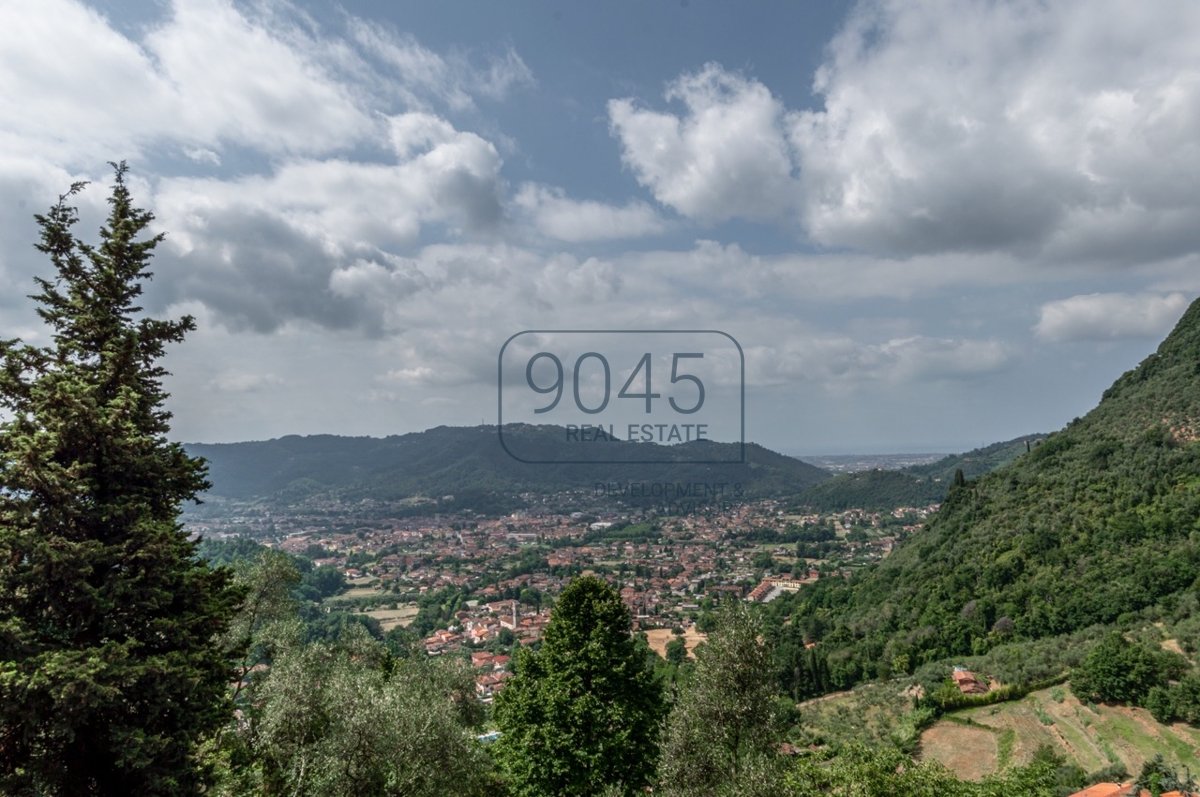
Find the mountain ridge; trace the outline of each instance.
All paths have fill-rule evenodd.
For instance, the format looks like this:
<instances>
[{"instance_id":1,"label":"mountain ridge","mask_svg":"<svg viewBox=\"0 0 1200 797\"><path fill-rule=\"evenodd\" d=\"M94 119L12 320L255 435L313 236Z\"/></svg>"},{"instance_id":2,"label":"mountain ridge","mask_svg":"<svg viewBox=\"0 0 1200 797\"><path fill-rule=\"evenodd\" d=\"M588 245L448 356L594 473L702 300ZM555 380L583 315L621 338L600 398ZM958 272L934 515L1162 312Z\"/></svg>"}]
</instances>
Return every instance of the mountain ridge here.
<instances>
[{"instance_id":1,"label":"mountain ridge","mask_svg":"<svg viewBox=\"0 0 1200 797\"><path fill-rule=\"evenodd\" d=\"M974 479L1006 465L1045 439L1046 434L1027 434L1010 440L998 442L962 453L947 455L931 463L892 469L874 469L838 474L807 489L798 499L801 504L818 511L840 511L851 508L861 508L873 511L888 511L905 506L924 506L940 502L944 499L957 471L961 470L967 479Z\"/></svg>"},{"instance_id":2,"label":"mountain ridge","mask_svg":"<svg viewBox=\"0 0 1200 797\"><path fill-rule=\"evenodd\" d=\"M741 484L748 497L794 495L813 483L829 478L827 471L752 443L745 444L745 462L694 462L696 449L704 446L718 453L704 459L735 460L740 444L703 441L670 446L627 442L605 443L606 448L591 449L597 461L550 465L522 462L511 457L500 445L495 426L453 427L439 426L428 430L380 438L327 435L289 435L271 440L213 444L185 444L188 453L208 460L212 496L242 500L257 498L295 499L322 494L385 500L467 494L514 495L523 492L547 493L562 490L592 488L599 483L653 481L693 482L699 481ZM505 436L519 436L523 449L544 453L547 460L564 451L560 427L514 425L505 427ZM599 455L618 451L623 457L670 461L607 462Z\"/></svg>"}]
</instances>

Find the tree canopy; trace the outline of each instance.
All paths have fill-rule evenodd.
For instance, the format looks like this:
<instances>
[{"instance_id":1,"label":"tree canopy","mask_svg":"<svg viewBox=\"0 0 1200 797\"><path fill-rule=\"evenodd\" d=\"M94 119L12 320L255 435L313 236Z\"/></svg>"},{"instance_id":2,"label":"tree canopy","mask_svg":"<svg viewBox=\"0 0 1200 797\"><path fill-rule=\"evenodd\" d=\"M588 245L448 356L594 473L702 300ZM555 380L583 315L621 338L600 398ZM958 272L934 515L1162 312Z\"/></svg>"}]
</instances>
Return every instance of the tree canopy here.
<instances>
[{"instance_id":1,"label":"tree canopy","mask_svg":"<svg viewBox=\"0 0 1200 797\"><path fill-rule=\"evenodd\" d=\"M496 701L495 718L502 735L496 745L498 760L509 780L512 793L523 797L596 794L611 786L629 795L650 781L656 760L658 728L662 713L661 686L655 681L646 656L631 636L631 617L615 589L599 578L587 576L575 580L560 593L540 651L520 650L515 675Z\"/></svg>"},{"instance_id":2,"label":"tree canopy","mask_svg":"<svg viewBox=\"0 0 1200 797\"><path fill-rule=\"evenodd\" d=\"M0 340L0 407L7 416L0 427L0 789L7 794L181 794L197 792L205 778L192 761L196 743L225 719L230 668L218 640L239 599L226 573L203 564L177 520L180 506L206 487L204 464L167 439L170 419L161 382L166 373L159 363L168 344L179 342L194 326L193 319L161 320L145 317L137 303L153 251L163 236L145 234L153 215L134 206L125 180L126 166L117 165L99 245L89 245L72 234L79 215L68 201L84 187L76 183L46 214L36 216L42 235L37 247L54 264L54 277L36 279L38 312L53 334L47 347Z\"/></svg>"},{"instance_id":3,"label":"tree canopy","mask_svg":"<svg viewBox=\"0 0 1200 797\"><path fill-rule=\"evenodd\" d=\"M715 628L697 652L697 662L693 678L680 693L668 720L660 773L663 792L674 797L710 797L714 795L769 794L779 778L774 741L774 712L776 687L771 666L771 652L761 637L759 626L745 605L739 602L722 607Z\"/></svg>"},{"instance_id":4,"label":"tree canopy","mask_svg":"<svg viewBox=\"0 0 1200 797\"><path fill-rule=\"evenodd\" d=\"M1196 590L1200 565L1200 447L1195 427L1200 409L1200 303L1195 301L1156 352L1116 381L1095 408L1000 469L951 489L937 514L920 531L903 540L889 557L849 579L826 579L780 602L779 609L794 608L793 622L783 634L796 637L789 651L810 638L819 642L831 688L845 688L862 680L893 675L897 663L909 669L947 657L980 654L1013 640L1037 640L1119 622L1123 616L1171 603ZM790 661L780 665L783 685L792 690Z\"/></svg>"}]
</instances>

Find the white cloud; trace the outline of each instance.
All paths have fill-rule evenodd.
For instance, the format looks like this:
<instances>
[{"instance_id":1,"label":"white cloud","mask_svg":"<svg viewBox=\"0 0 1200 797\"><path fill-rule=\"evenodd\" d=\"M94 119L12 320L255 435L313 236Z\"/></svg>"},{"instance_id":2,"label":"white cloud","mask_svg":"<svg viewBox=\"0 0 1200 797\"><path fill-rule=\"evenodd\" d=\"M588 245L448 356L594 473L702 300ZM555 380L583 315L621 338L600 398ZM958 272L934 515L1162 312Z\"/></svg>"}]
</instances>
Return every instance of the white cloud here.
<instances>
[{"instance_id":1,"label":"white cloud","mask_svg":"<svg viewBox=\"0 0 1200 797\"><path fill-rule=\"evenodd\" d=\"M995 340L953 339L914 336L888 341L877 349L879 358L886 364L892 378L909 381L976 376L996 372L1010 366L1015 355L1008 344Z\"/></svg>"},{"instance_id":2,"label":"white cloud","mask_svg":"<svg viewBox=\"0 0 1200 797\"><path fill-rule=\"evenodd\" d=\"M824 106L815 110L787 110L763 83L710 64L671 83L665 98L682 103L681 111L648 110L625 98L609 102L609 120L627 166L658 201L702 223L738 218L787 224L798 218L810 239L825 246L892 256L950 252L1006 252L1048 263L1087 261L1121 264L1155 262L1200 248L1200 201L1194 189L1200 174L1200 5L1078 0L1048 4L949 0L927 3L880 0L860 3L831 45L813 85Z\"/></svg>"},{"instance_id":3,"label":"white cloud","mask_svg":"<svg viewBox=\"0 0 1200 797\"><path fill-rule=\"evenodd\" d=\"M345 149L376 133L377 126L356 95L321 63L314 40L300 36L296 29L272 29L221 0L176 0L165 20L151 28L140 42L118 33L99 12L69 0L46 0L33 14L29 8L7 3L0 6L0 118L4 119L2 140L7 150L71 165L93 165L121 152L127 158L161 139L179 142L195 151L216 151L229 142L272 153L311 153Z\"/></svg>"},{"instance_id":4,"label":"white cloud","mask_svg":"<svg viewBox=\"0 0 1200 797\"><path fill-rule=\"evenodd\" d=\"M350 36L364 51L380 61L387 69L387 89L397 93L411 106L423 107L429 99L435 99L458 111L474 107L476 96L496 101L503 100L513 89L535 85L534 76L519 54L509 46L502 54L487 58L485 66L476 66L464 52L454 52L447 56L440 55L423 46L412 36L353 17L349 23Z\"/></svg>"},{"instance_id":5,"label":"white cloud","mask_svg":"<svg viewBox=\"0 0 1200 797\"><path fill-rule=\"evenodd\" d=\"M1079 295L1042 304L1034 331L1039 338L1053 342L1091 340L1099 341L1141 337L1155 338L1163 336L1180 317L1189 304L1185 294L1177 293L1153 294L1096 293Z\"/></svg>"},{"instance_id":6,"label":"white cloud","mask_svg":"<svg viewBox=\"0 0 1200 797\"><path fill-rule=\"evenodd\" d=\"M362 20L340 11L319 23L283 0L246 4L215 0L173 0L149 21L110 20L79 3L50 0L33 11L0 4L0 196L0 239L17 243L0 251L0 318L11 332L32 327L28 274L47 272L30 218L75 179L102 174L111 156L133 160L137 199L153 208L166 233L145 298L152 313L187 306L205 327L180 350L181 400L243 436L339 424L342 431L378 431L389 423L474 422L491 409L496 349L512 331L545 327L725 328L746 344L750 382L779 408L830 389L855 396L834 410L874 412L879 394L927 405L926 385L976 398L1009 379L989 376L1048 355L1003 342L1027 337L1029 296L1082 295L1043 306L1036 334L1042 341L1161 334L1196 289L1200 168L1196 11L1145 5L934 0L932 4L864 3L831 47L816 86L825 106L805 113L784 107L779 87L711 64L673 80L661 101L612 100L607 120L627 170L645 189L644 199L583 200L603 163L588 164L559 187L544 176L555 161L508 145L486 106L535 84L528 66L513 49L434 51L382 20ZM743 218L801 231L833 252L787 252L774 235L735 224L699 234L714 238L671 249L578 245L674 234ZM1088 296L1097 263L1130 263L1150 294ZM80 196L85 238L105 208L103 185ZM562 132L549 112L533 122L548 136ZM237 394L212 410L205 403L213 390ZM462 403L466 416L421 410ZM395 402L382 415L370 398Z\"/></svg>"},{"instance_id":7,"label":"white cloud","mask_svg":"<svg viewBox=\"0 0 1200 797\"><path fill-rule=\"evenodd\" d=\"M211 387L221 392L234 393L244 393L255 392L267 387L278 386L284 384L282 379L271 373L243 372L227 372L218 375L209 383Z\"/></svg>"},{"instance_id":8,"label":"white cloud","mask_svg":"<svg viewBox=\"0 0 1200 797\"><path fill-rule=\"evenodd\" d=\"M468 235L493 230L501 219L501 160L493 145L473 133L459 131L444 120L425 113L402 114L390 119L396 156L393 163L359 162L337 159L297 159L281 163L273 172L228 180L213 178L176 178L160 180L154 203L160 228L170 232L165 249L184 262L160 279L168 301L200 297L231 323L266 331L297 318L337 328L359 326L372 330L371 317L358 314L355 285L371 278L366 260L390 258L390 253L416 243L425 226L443 224ZM345 272L331 283L331 275L340 269Z\"/></svg>"},{"instance_id":9,"label":"white cloud","mask_svg":"<svg viewBox=\"0 0 1200 797\"><path fill-rule=\"evenodd\" d=\"M89 169L117 154L132 161L165 141L196 162L219 165L224 148L236 146L271 155L310 156L349 152L359 145L384 141L388 131L379 116L441 104L457 110L471 106L475 97L501 100L517 87L534 84L531 71L511 47L475 65L466 52L440 56L408 36L392 33L347 14L347 39L323 28L287 2L245 6L222 0L171 0L162 19L148 25L141 36L126 36L97 11L74 0L46 0L35 9L15 3L0 3L0 144L6 152Z\"/></svg>"},{"instance_id":10,"label":"white cloud","mask_svg":"<svg viewBox=\"0 0 1200 797\"><path fill-rule=\"evenodd\" d=\"M509 46L504 52L503 56L491 58L486 68L476 72L475 84L477 93L496 101L504 100L515 88L533 86L536 82L533 73L513 48Z\"/></svg>"},{"instance_id":11,"label":"white cloud","mask_svg":"<svg viewBox=\"0 0 1200 797\"><path fill-rule=\"evenodd\" d=\"M293 25L286 25L276 16L273 29L241 12L224 0L175 0L169 21L150 32L143 43L154 59L158 73L173 88L174 134L210 142L233 141L269 152L308 153L344 150L373 133L374 124L359 98L318 59L319 46Z\"/></svg>"},{"instance_id":12,"label":"white cloud","mask_svg":"<svg viewBox=\"0 0 1200 797\"><path fill-rule=\"evenodd\" d=\"M574 243L601 240L637 238L664 232L666 225L654 208L645 203L635 201L619 206L593 201L571 199L560 189L528 183L522 186L514 198L514 203L528 214L534 226L541 234L556 240Z\"/></svg>"},{"instance_id":13,"label":"white cloud","mask_svg":"<svg viewBox=\"0 0 1200 797\"><path fill-rule=\"evenodd\" d=\"M791 115L791 136L801 167L805 201L803 219L811 236L824 244L891 253L991 249L1045 253L1048 258L1097 258L1121 262L1154 259L1200 245L1200 229L1192 223L1198 206L1194 186L1200 178L1200 76L1200 5L1078 0L1045 4L1026 2L1000 3L960 0L920 3L883 0L859 6L830 48L830 58L817 74L814 87L824 98L824 110Z\"/></svg>"},{"instance_id":14,"label":"white cloud","mask_svg":"<svg viewBox=\"0 0 1200 797\"><path fill-rule=\"evenodd\" d=\"M137 131L158 130L164 125L164 110L173 104L173 91L165 79L155 71L146 51L111 28L99 13L69 0L48 0L35 13L17 3L0 4L0 119L4 120L0 141L5 152L17 155L43 154L61 161L80 155L91 160L109 157ZM70 62L64 60L62 53L71 53Z\"/></svg>"},{"instance_id":15,"label":"white cloud","mask_svg":"<svg viewBox=\"0 0 1200 797\"><path fill-rule=\"evenodd\" d=\"M183 154L189 159L197 163L206 164L214 166L220 166L221 162L220 156L215 152L209 149L201 147L183 147Z\"/></svg>"},{"instance_id":16,"label":"white cloud","mask_svg":"<svg viewBox=\"0 0 1200 797\"><path fill-rule=\"evenodd\" d=\"M856 340L852 337L805 334L801 333L778 345L747 348L748 382L758 385L783 384L798 381L811 381L836 390L843 390L866 382L917 383L933 380L970 378L998 372L1012 364L1016 355L1009 344L993 339L953 339L915 335L873 343Z\"/></svg>"},{"instance_id":17,"label":"white cloud","mask_svg":"<svg viewBox=\"0 0 1200 797\"><path fill-rule=\"evenodd\" d=\"M783 107L764 85L729 72L715 64L707 64L701 71L684 75L667 87L666 100L682 102L685 112L682 116L642 109L629 99L612 100L607 107L613 133L621 140L623 161L659 201L683 214L711 222L738 217L765 220L780 220L794 203L790 159L782 125Z\"/></svg>"}]
</instances>

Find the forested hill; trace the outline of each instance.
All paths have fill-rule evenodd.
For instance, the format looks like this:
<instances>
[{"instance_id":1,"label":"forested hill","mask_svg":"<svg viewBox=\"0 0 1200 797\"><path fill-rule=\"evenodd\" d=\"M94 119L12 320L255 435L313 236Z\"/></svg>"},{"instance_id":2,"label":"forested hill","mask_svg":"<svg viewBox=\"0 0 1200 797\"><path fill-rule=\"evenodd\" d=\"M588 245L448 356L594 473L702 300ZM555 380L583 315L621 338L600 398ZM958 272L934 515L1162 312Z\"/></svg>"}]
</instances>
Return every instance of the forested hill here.
<instances>
[{"instance_id":1,"label":"forested hill","mask_svg":"<svg viewBox=\"0 0 1200 797\"><path fill-rule=\"evenodd\" d=\"M592 462L585 464L543 465L523 463L511 457L500 444L495 426L439 427L422 432L388 437L290 436L267 441L224 444L188 444L188 453L207 459L213 496L238 499L269 498L283 502L328 494L353 499L397 500L417 496L436 498L454 494L457 504L501 505L523 492L544 494L571 489L593 489L597 483L616 484L660 482L721 484L731 491L736 483L748 497L793 496L815 482L829 478L827 471L753 444L747 444L744 464L701 464L694 460L728 460L737 458L735 445L702 441L673 446L638 443L603 444L621 448L620 455L606 458L671 460L665 464ZM520 450L543 459L562 458L565 435L560 427L529 425L505 427L505 439L520 436Z\"/></svg>"},{"instance_id":2,"label":"forested hill","mask_svg":"<svg viewBox=\"0 0 1200 797\"><path fill-rule=\"evenodd\" d=\"M965 453L949 455L927 465L915 465L893 470L875 469L837 475L806 490L799 498L799 502L811 509L822 511L839 511L852 508L885 511L904 506L920 506L941 502L946 495L957 471L962 470L965 478L974 479L1007 464L1045 439L1045 434L1032 434L978 448Z\"/></svg>"},{"instance_id":3,"label":"forested hill","mask_svg":"<svg viewBox=\"0 0 1200 797\"><path fill-rule=\"evenodd\" d=\"M795 627L823 637L820 646L839 682L886 673L893 662L917 662L983 650L1007 637L1036 638L1108 622L1200 587L1200 301L1192 305L1159 350L1115 382L1095 409L1000 470L951 490L939 513L881 564L860 574L849 584L831 580L800 596Z\"/></svg>"},{"instance_id":4,"label":"forested hill","mask_svg":"<svg viewBox=\"0 0 1200 797\"><path fill-rule=\"evenodd\" d=\"M927 477L948 485L952 482L956 471L962 470L966 479L975 479L1009 463L1021 455L1028 452L1045 438L1046 434L1028 434L1006 441L995 443L960 454L953 454L926 465L915 465L904 468L903 472L919 477Z\"/></svg>"}]
</instances>

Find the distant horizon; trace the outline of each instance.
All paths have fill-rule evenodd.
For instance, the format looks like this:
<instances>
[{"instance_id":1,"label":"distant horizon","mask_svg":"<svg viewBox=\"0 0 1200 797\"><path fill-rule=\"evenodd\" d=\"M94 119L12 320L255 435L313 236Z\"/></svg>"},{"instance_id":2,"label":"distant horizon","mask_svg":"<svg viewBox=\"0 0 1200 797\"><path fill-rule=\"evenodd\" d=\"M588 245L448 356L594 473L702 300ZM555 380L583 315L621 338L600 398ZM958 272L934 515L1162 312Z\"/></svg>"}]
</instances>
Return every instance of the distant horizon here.
<instances>
[{"instance_id":1,"label":"distant horizon","mask_svg":"<svg viewBox=\"0 0 1200 797\"><path fill-rule=\"evenodd\" d=\"M868 448L848 447L840 448L800 449L776 447L763 441L748 438L745 442L797 459L808 457L884 457L895 456L946 455L963 453L1037 432L1027 432L1007 438L958 445L950 443L930 444L914 443L884 451ZM383 439L413 434L422 434L440 428L472 429L495 428L495 423L476 424L438 424L424 429L393 432L385 434L344 434L333 432L317 432L284 434L266 438L208 441L195 440L179 441L183 445L231 445L269 442L294 437L328 437L358 439ZM736 444L740 441L711 440L716 443ZM547 426L557 426L557 424L543 424Z\"/></svg>"}]
</instances>

